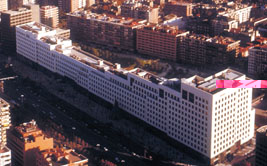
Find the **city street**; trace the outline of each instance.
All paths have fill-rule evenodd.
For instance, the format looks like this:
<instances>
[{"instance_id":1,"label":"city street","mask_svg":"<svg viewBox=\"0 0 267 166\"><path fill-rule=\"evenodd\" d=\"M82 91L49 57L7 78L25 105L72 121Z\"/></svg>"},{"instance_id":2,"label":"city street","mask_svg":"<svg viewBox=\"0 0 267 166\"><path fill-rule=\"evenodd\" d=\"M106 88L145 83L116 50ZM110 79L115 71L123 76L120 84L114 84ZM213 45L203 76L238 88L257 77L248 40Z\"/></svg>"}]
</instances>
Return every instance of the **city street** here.
<instances>
[{"instance_id":1,"label":"city street","mask_svg":"<svg viewBox=\"0 0 267 166\"><path fill-rule=\"evenodd\" d=\"M28 78L29 78L38 84L44 87L52 94L81 110L100 122L109 126L114 130L111 133L110 129L106 129L105 135L109 134L113 137L113 132L120 133L119 137L126 136L126 138L118 140L118 142L125 142L125 148L131 151L139 156L143 156L145 148L154 153L161 156L160 159L173 161L177 162L192 163L190 164L198 163L189 155L184 154L176 148L171 145L165 140L151 133L150 129L147 130L143 125L122 117L118 119L114 118L114 112L110 109L102 104L98 104L99 101L96 102L94 98L88 94L85 94L84 90L77 90L72 82L67 82L63 79L55 75L48 72L48 73L39 69L37 70L29 67L29 66L15 60L13 60L13 67L18 74ZM80 120L85 121L81 119L85 115L78 115L71 109L66 108L66 113L70 109L68 116L71 117L76 117ZM135 150L140 144L142 148ZM137 144L129 143L129 139L135 143ZM64 102L62 107L60 106L62 108L67 104ZM133 147L133 150L130 150L129 147ZM97 126L95 127L99 129L101 127ZM45 98L51 98L46 96ZM86 123L89 121L87 119Z\"/></svg>"},{"instance_id":2,"label":"city street","mask_svg":"<svg viewBox=\"0 0 267 166\"><path fill-rule=\"evenodd\" d=\"M20 116L16 124L31 120L35 117L40 117L44 119L49 119L55 122L59 125L62 125L64 132L69 133L73 133L73 135L78 136L82 138L88 142L92 147L96 147L97 144L100 144L99 148L98 148L100 152L105 154L110 161L117 162L114 158L118 158L125 161L124 165L135 165L136 163L139 165L147 165L147 162L143 162L142 159L132 155L132 151L126 150L130 148L123 148L128 146L128 144L123 144L123 141L120 140L121 136L116 136L115 132L108 136L108 134L102 133L96 128L92 128L92 123L95 126L102 126L99 122L91 118L91 119L86 118L88 123L81 122L76 120L75 116L68 116L65 112L81 112L79 110L62 101L52 105L50 101L52 96L43 88L37 89L25 84L24 79L19 76L17 79L11 80L5 82L5 95L9 98L12 103L17 103L21 108L20 110L26 109L32 112L32 116L28 114L19 113ZM143 148L125 139L129 145L134 145L135 148L133 149L135 154L140 154L137 156L142 156ZM6 77L1 73L0 77ZM12 112L12 114L17 114L17 112ZM55 96L53 99L58 100ZM105 146L105 150L103 149Z\"/></svg>"}]
</instances>

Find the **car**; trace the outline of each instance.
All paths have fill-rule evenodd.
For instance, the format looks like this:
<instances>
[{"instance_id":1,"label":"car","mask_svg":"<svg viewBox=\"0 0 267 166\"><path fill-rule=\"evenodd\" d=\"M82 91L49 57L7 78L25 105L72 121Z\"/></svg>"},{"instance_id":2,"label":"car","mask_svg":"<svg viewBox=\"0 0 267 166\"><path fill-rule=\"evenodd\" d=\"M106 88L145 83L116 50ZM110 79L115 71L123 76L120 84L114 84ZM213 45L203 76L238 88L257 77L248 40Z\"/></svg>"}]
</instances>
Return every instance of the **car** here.
<instances>
[{"instance_id":1,"label":"car","mask_svg":"<svg viewBox=\"0 0 267 166\"><path fill-rule=\"evenodd\" d=\"M132 155L135 156L136 156L136 153L132 152Z\"/></svg>"},{"instance_id":2,"label":"car","mask_svg":"<svg viewBox=\"0 0 267 166\"><path fill-rule=\"evenodd\" d=\"M100 147L100 144L96 144L96 147Z\"/></svg>"},{"instance_id":3,"label":"car","mask_svg":"<svg viewBox=\"0 0 267 166\"><path fill-rule=\"evenodd\" d=\"M72 130L76 130L76 127L72 127Z\"/></svg>"},{"instance_id":4,"label":"car","mask_svg":"<svg viewBox=\"0 0 267 166\"><path fill-rule=\"evenodd\" d=\"M121 162L120 161L118 157L115 157L115 159L117 162Z\"/></svg>"},{"instance_id":5,"label":"car","mask_svg":"<svg viewBox=\"0 0 267 166\"><path fill-rule=\"evenodd\" d=\"M121 160L121 163L125 163L125 160Z\"/></svg>"},{"instance_id":6,"label":"car","mask_svg":"<svg viewBox=\"0 0 267 166\"><path fill-rule=\"evenodd\" d=\"M106 147L102 148L105 149L103 150L107 152L108 150Z\"/></svg>"}]
</instances>

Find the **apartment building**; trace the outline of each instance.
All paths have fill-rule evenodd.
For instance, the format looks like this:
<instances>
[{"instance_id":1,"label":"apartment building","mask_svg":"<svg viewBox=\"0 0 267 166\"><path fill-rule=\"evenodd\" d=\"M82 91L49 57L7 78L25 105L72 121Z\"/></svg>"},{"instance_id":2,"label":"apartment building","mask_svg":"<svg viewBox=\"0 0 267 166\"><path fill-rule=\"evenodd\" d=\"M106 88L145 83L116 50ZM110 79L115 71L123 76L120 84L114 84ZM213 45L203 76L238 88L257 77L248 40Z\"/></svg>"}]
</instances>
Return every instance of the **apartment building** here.
<instances>
[{"instance_id":1,"label":"apartment building","mask_svg":"<svg viewBox=\"0 0 267 166\"><path fill-rule=\"evenodd\" d=\"M233 63L235 58L238 56L239 52L239 42L241 41L235 41L230 38L218 37L217 36L213 37L209 37L202 35L190 34L184 37L183 37L182 41L180 45L179 61L183 63L193 64L197 65L216 64L228 64Z\"/></svg>"},{"instance_id":2,"label":"apartment building","mask_svg":"<svg viewBox=\"0 0 267 166\"><path fill-rule=\"evenodd\" d=\"M0 0L0 12L7 10L8 10L8 0Z\"/></svg>"},{"instance_id":3,"label":"apartment building","mask_svg":"<svg viewBox=\"0 0 267 166\"><path fill-rule=\"evenodd\" d=\"M54 148L55 149L51 149L37 152L36 157L36 166L50 166L54 165L65 166L88 166L88 159L84 156L81 154L79 154L72 149Z\"/></svg>"},{"instance_id":4,"label":"apartment building","mask_svg":"<svg viewBox=\"0 0 267 166\"><path fill-rule=\"evenodd\" d=\"M56 28L57 27L59 22L59 18L58 7L54 6L43 6L40 8L41 22L42 23L53 28Z\"/></svg>"},{"instance_id":5,"label":"apartment building","mask_svg":"<svg viewBox=\"0 0 267 166\"><path fill-rule=\"evenodd\" d=\"M81 0L58 0L58 5L59 9L67 13L69 12L73 12L78 10L78 9L86 7L86 3L87 1L89 3L90 1L91 3L91 1Z\"/></svg>"},{"instance_id":6,"label":"apartment building","mask_svg":"<svg viewBox=\"0 0 267 166\"><path fill-rule=\"evenodd\" d=\"M6 146L0 149L0 165L3 166L11 166L11 150Z\"/></svg>"},{"instance_id":7,"label":"apartment building","mask_svg":"<svg viewBox=\"0 0 267 166\"><path fill-rule=\"evenodd\" d=\"M12 153L12 161L14 165L19 166L33 166L35 165L36 151L40 151L53 148L53 138L47 138L42 131L38 127L36 123L36 121L32 120L32 121L25 123L24 123L9 130L7 134L8 139L7 142L7 146L11 149Z\"/></svg>"},{"instance_id":8,"label":"apartment building","mask_svg":"<svg viewBox=\"0 0 267 166\"><path fill-rule=\"evenodd\" d=\"M10 108L9 110L10 105L4 100L1 97L0 99L0 165L3 166L10 166L11 164L11 150L5 145L7 144L7 140L6 131L10 128L11 124L10 117Z\"/></svg>"},{"instance_id":9,"label":"apartment building","mask_svg":"<svg viewBox=\"0 0 267 166\"><path fill-rule=\"evenodd\" d=\"M16 48L16 43L15 26L22 24L27 23L32 21L32 10L24 8L20 8L16 10L8 10L1 13L1 32L3 48L5 48L4 51L9 52L14 52Z\"/></svg>"},{"instance_id":10,"label":"apartment building","mask_svg":"<svg viewBox=\"0 0 267 166\"><path fill-rule=\"evenodd\" d=\"M183 2L172 1L170 2L165 3L163 10L164 14L164 15L173 14L177 15L178 16L184 16L182 17L192 16L192 5L191 3Z\"/></svg>"},{"instance_id":11,"label":"apartment building","mask_svg":"<svg viewBox=\"0 0 267 166\"><path fill-rule=\"evenodd\" d=\"M138 52L144 54L162 59L166 59L174 61L178 61L177 60L179 52L179 45L181 41L181 37L186 35L190 33L189 32L178 30L178 28L160 25L161 26L152 25L148 25L138 29L137 30L136 48Z\"/></svg>"},{"instance_id":12,"label":"apartment building","mask_svg":"<svg viewBox=\"0 0 267 166\"><path fill-rule=\"evenodd\" d=\"M10 113L10 106L6 101L1 98L0 99L0 149L4 147L5 147L6 143L7 143L6 132L10 127L11 126Z\"/></svg>"},{"instance_id":13,"label":"apartment building","mask_svg":"<svg viewBox=\"0 0 267 166\"><path fill-rule=\"evenodd\" d=\"M236 71L229 69L224 70L206 78L201 77L196 75L186 79L167 79L153 74L139 68L128 70L121 68L119 64L113 64L86 52L80 50L72 46L72 41L62 39L56 36L55 30L50 29L37 23L32 22L27 24L17 26L17 53L22 56L42 66L51 71L67 77L73 80L80 86L111 104L117 103L119 107L134 116L165 133L175 140L183 144L193 152L206 158L209 163L212 164L222 160L225 155L234 151L236 147L245 143L253 137L255 112L252 108L251 104L252 96L252 89L246 89L242 88L238 89L216 88L216 80L220 79L239 80L247 79L245 75Z\"/></svg>"},{"instance_id":14,"label":"apartment building","mask_svg":"<svg viewBox=\"0 0 267 166\"><path fill-rule=\"evenodd\" d=\"M256 154L255 165L258 166L262 166L266 164L267 162L267 126L261 126L258 130L257 128L256 135Z\"/></svg>"},{"instance_id":15,"label":"apartment building","mask_svg":"<svg viewBox=\"0 0 267 166\"><path fill-rule=\"evenodd\" d=\"M158 23L159 12L159 8L157 7L156 7L145 5L139 2L125 1L121 6L121 16L125 17L129 17L137 19L148 19L146 20L150 23Z\"/></svg>"},{"instance_id":16,"label":"apartment building","mask_svg":"<svg viewBox=\"0 0 267 166\"><path fill-rule=\"evenodd\" d=\"M252 6L249 6L245 4L240 4L232 2L230 2L229 1L227 9L226 7L225 10L225 11L218 14L237 20L239 24L249 21L251 13Z\"/></svg>"},{"instance_id":17,"label":"apartment building","mask_svg":"<svg viewBox=\"0 0 267 166\"><path fill-rule=\"evenodd\" d=\"M67 23L68 27L71 32L71 37L73 40L82 42L87 45L94 44L108 46L109 48L116 49L131 51L135 50L136 44L136 28L143 26L143 22L146 20L139 21L141 20L135 20L131 18L124 18L112 16L108 16L104 14L98 14L85 11L79 11L72 13L68 14Z\"/></svg>"},{"instance_id":18,"label":"apartment building","mask_svg":"<svg viewBox=\"0 0 267 166\"><path fill-rule=\"evenodd\" d=\"M238 22L235 20L227 17L221 16L216 18L211 21L212 33L213 36L217 35L221 35L223 31L229 31L234 28L238 28Z\"/></svg>"},{"instance_id":19,"label":"apartment building","mask_svg":"<svg viewBox=\"0 0 267 166\"><path fill-rule=\"evenodd\" d=\"M263 44L264 45L259 45L249 49L248 64L248 73L251 74L255 75L262 74L266 77L267 77L267 73L266 75L267 69L267 46Z\"/></svg>"}]
</instances>

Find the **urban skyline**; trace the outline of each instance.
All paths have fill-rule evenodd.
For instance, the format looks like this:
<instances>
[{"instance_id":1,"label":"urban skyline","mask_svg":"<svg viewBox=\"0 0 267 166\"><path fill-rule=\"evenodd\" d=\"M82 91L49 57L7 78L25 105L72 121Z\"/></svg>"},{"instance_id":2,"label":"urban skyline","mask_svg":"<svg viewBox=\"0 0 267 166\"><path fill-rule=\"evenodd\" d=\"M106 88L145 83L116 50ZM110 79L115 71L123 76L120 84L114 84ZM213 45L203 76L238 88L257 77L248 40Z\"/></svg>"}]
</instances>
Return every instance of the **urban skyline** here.
<instances>
[{"instance_id":1,"label":"urban skyline","mask_svg":"<svg viewBox=\"0 0 267 166\"><path fill-rule=\"evenodd\" d=\"M267 80L267 57L266 53L267 37L267 4L263 1L242 0L238 1L220 0L190 0L185 1L171 0L60 0L55 1L47 0L30 1L20 0L8 0L0 3L1 23L1 45L0 92L1 102L0 106L1 136L0 165L21 166L75 165L79 166L100 165L207 165L238 165L265 166L266 118L267 104L266 89L246 88L233 88L217 87L216 82Z\"/></svg>"}]
</instances>

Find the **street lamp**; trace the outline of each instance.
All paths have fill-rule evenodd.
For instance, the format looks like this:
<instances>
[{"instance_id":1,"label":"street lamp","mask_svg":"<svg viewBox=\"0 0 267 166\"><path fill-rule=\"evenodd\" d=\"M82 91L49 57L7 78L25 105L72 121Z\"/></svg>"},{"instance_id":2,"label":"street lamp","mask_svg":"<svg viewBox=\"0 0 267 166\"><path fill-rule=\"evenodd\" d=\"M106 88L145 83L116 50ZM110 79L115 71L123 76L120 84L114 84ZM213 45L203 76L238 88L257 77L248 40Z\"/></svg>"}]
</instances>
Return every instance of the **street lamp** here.
<instances>
[{"instance_id":1,"label":"street lamp","mask_svg":"<svg viewBox=\"0 0 267 166\"><path fill-rule=\"evenodd\" d=\"M21 97L21 101L23 104L24 95L23 94L19 97Z\"/></svg>"}]
</instances>

